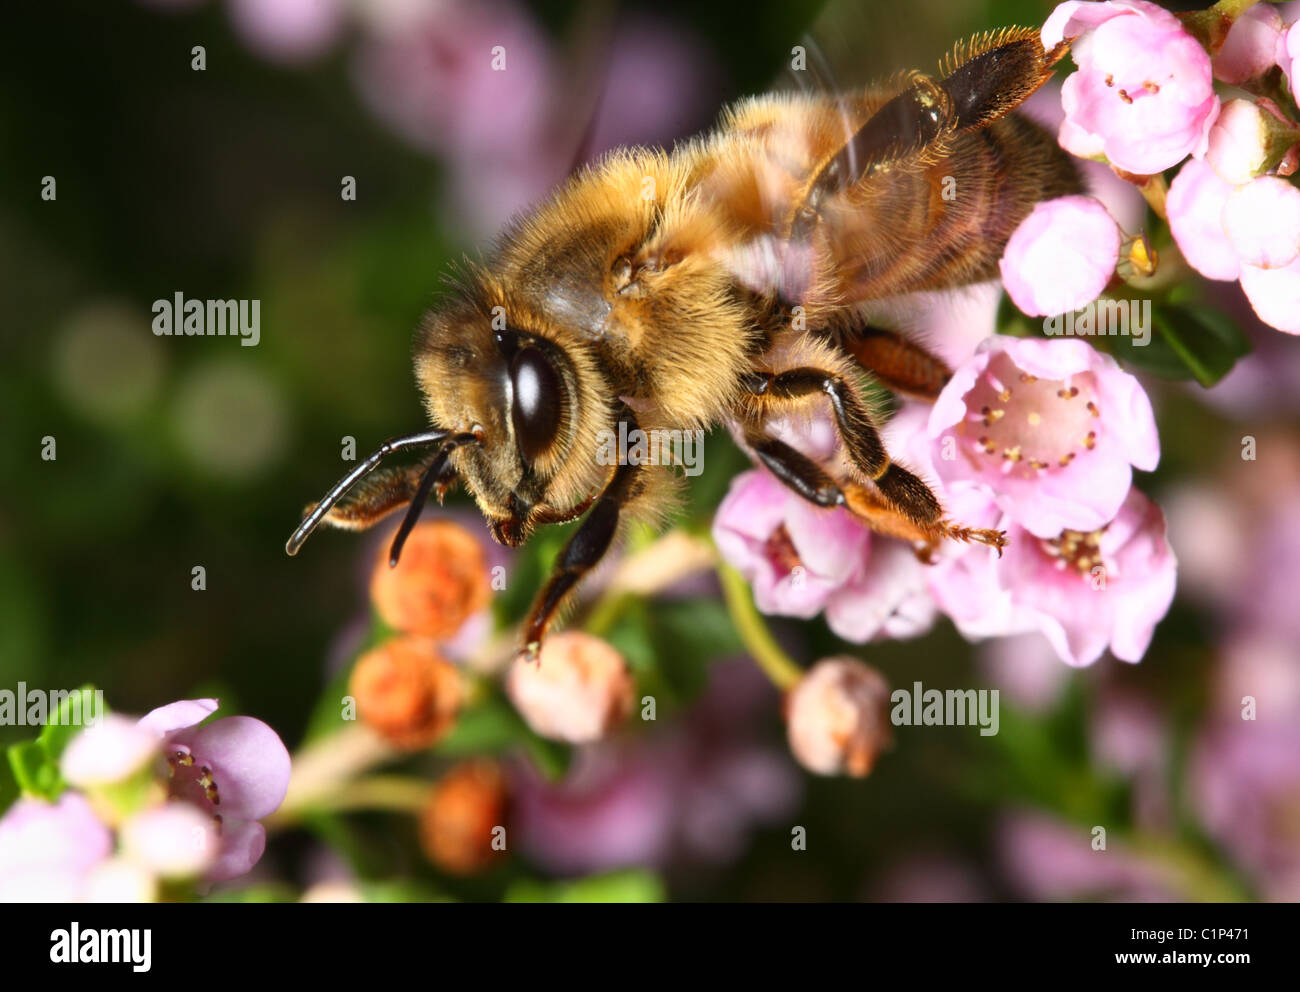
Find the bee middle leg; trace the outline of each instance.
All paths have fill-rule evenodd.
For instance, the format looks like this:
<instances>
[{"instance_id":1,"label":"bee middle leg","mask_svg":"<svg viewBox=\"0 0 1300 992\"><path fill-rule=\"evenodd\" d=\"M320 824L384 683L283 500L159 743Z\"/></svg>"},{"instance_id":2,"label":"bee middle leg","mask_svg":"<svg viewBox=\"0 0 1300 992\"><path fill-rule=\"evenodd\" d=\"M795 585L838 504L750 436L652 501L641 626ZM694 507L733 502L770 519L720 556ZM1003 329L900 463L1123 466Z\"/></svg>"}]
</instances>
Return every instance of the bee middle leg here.
<instances>
[{"instance_id":1,"label":"bee middle leg","mask_svg":"<svg viewBox=\"0 0 1300 992\"><path fill-rule=\"evenodd\" d=\"M746 439L762 462L785 484L808 500L822 506L845 506L878 532L935 546L943 539L973 541L1001 549L1006 543L1001 531L961 527L945 520L940 503L922 479L890 460L879 434L855 390L837 373L807 367L778 372L751 371L743 382L758 409L751 409ZM806 401L819 393L828 396L839 435L855 469L872 482L880 496L861 484L836 482L810 458L765 433L760 425L781 410Z\"/></svg>"}]
</instances>

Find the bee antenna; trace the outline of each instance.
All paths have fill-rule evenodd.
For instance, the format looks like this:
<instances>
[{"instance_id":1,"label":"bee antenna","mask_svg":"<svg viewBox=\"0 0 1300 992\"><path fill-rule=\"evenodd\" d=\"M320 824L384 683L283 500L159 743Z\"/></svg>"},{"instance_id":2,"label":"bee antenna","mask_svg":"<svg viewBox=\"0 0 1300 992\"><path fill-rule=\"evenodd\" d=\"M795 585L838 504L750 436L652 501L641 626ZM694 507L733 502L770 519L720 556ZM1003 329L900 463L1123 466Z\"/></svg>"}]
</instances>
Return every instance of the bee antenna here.
<instances>
[{"instance_id":1,"label":"bee antenna","mask_svg":"<svg viewBox=\"0 0 1300 992\"><path fill-rule=\"evenodd\" d=\"M460 445L477 442L477 436L471 432L449 437L423 474L403 520L392 542L389 562L390 568L397 565L405 542L416 524L435 482L442 472L451 453Z\"/></svg>"},{"instance_id":2,"label":"bee antenna","mask_svg":"<svg viewBox=\"0 0 1300 992\"><path fill-rule=\"evenodd\" d=\"M331 509L345 496L356 483L376 469L387 455L405 449L428 447L439 443L447 439L448 431L434 430L393 438L386 441L364 461L337 482L315 507L306 516L285 544L286 554L294 556Z\"/></svg>"}]
</instances>

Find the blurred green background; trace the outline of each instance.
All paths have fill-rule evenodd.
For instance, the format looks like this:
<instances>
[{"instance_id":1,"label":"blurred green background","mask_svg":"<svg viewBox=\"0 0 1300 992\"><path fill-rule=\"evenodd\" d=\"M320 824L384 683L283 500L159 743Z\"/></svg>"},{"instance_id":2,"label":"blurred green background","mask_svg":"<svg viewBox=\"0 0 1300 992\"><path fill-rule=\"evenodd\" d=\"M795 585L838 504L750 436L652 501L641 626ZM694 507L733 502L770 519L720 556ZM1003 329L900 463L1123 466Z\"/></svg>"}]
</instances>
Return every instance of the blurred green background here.
<instances>
[{"instance_id":1,"label":"blurred green background","mask_svg":"<svg viewBox=\"0 0 1300 992\"><path fill-rule=\"evenodd\" d=\"M195 694L220 694L227 710L266 719L293 749L303 734L343 629L366 614L364 544L353 536L323 533L295 560L282 547L302 507L336 476L341 437L355 436L359 452L424 422L410 367L411 334L422 311L436 301L445 264L478 244L449 210L446 169L377 121L359 100L349 65L348 35L306 65L283 65L260 58L238 40L219 2L175 14L128 2L20 4L7 9L0 84L0 424L0 686L102 686L112 707L132 713ZM1001 741L987 748L969 727L906 732L867 782L808 779L798 820L816 840L802 857L790 858L788 827L761 829L741 859L706 873L669 875L674 898L859 899L889 866L932 850L978 866L988 863L994 818L1004 801L1035 801L1085 822L1125 820L1131 785L1097 770L1088 755L1088 714L1097 672L1075 676L1062 702L1046 716L1020 716L1004 702ZM758 0L746 3L654 3L652 13L699 40L717 73L711 104L765 88L821 7L817 2ZM1043 21L1052 4L1027 2L862 4L864 75L933 62L960 36L990 27ZM1210 629L1196 607L1179 600L1143 664L1104 676L1158 697L1171 715L1176 750L1203 710ZM1212 467L1242 432L1178 386L1161 391L1164 462L1149 491ZM261 345L246 349L230 338L158 338L148 332L151 302L182 290L188 298L260 298ZM967 644L945 622L921 641L870 646L865 655L897 684L984 685ZM557 45L574 34L583 9L549 1L533 11ZM739 461L724 437L714 436L706 463L718 474L701 494L714 501ZM819 623L790 629L804 661L841 649ZM276 839L267 862L292 880L307 835ZM1223 862L1191 825L1183 837L1214 866ZM380 873L429 869L389 851ZM357 201L340 200L340 177L356 176ZM191 71L190 47L206 46L207 71ZM982 877L992 898L1010 894L992 871ZM41 200L41 178L57 178L57 201ZM43 437L56 438L57 460L41 460ZM206 591L191 589L193 566L206 568ZM683 114L684 128L708 122L709 111ZM25 735L21 728L0 728L0 744Z\"/></svg>"}]
</instances>

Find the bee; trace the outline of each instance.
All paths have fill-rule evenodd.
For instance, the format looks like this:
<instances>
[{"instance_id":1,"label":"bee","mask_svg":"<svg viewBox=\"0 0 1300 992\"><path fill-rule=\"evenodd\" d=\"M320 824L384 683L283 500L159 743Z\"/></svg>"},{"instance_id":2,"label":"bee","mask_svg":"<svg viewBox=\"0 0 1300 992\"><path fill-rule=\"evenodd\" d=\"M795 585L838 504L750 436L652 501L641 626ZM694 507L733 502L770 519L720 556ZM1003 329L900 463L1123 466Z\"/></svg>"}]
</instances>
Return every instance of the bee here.
<instances>
[{"instance_id":1,"label":"bee","mask_svg":"<svg viewBox=\"0 0 1300 992\"><path fill-rule=\"evenodd\" d=\"M603 436L733 427L754 459L800 496L821 507L845 507L875 531L910 541L924 558L945 540L982 542L1001 551L1006 535L950 521L927 483L888 455L866 397L864 375L898 393L934 398L951 375L941 360L903 333L871 325L862 312L869 302L912 292L950 289L993 277L1007 239L1037 201L1082 191L1079 174L1053 137L1013 111L1047 79L1067 44L1046 52L1033 29L1013 28L981 35L957 46L935 76L910 71L882 84L847 93L767 95L726 109L716 130L669 151L622 149L576 175L536 209L511 223L482 261L460 270L444 303L425 316L416 336L414 366L431 426L390 440L340 480L305 516L285 547L292 556L320 523L361 530L404 505L408 509L390 550L393 565L428 498L459 481L472 494L498 542L518 547L540 526L582 519L555 563L524 624L523 651L532 658L576 587L610 549L627 519L656 519L673 500L676 476L662 465L599 457ZM843 452L834 465L821 464L769 432L772 421L819 407L830 411ZM423 452L413 467L380 467L386 456L406 449Z\"/></svg>"}]
</instances>

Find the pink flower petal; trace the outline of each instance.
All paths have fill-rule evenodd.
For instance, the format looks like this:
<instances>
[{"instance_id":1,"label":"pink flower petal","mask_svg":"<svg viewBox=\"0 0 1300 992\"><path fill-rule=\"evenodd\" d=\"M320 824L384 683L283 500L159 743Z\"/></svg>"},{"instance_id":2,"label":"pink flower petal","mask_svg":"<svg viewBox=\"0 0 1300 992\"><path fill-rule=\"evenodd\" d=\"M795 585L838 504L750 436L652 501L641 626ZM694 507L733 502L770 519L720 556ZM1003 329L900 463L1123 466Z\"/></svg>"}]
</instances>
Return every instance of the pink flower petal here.
<instances>
[{"instance_id":1,"label":"pink flower petal","mask_svg":"<svg viewBox=\"0 0 1300 992\"><path fill-rule=\"evenodd\" d=\"M165 737L172 732L196 725L216 711L219 705L217 699L200 699L196 700L181 700L152 710L138 721L139 726L160 737Z\"/></svg>"},{"instance_id":2,"label":"pink flower petal","mask_svg":"<svg viewBox=\"0 0 1300 992\"><path fill-rule=\"evenodd\" d=\"M1210 165L1193 158L1184 164L1170 186L1166 204L1171 232L1181 252L1190 265L1207 278L1221 280L1235 280L1240 272L1239 258L1227 236L1222 221L1224 206L1234 187L1220 177Z\"/></svg>"},{"instance_id":3,"label":"pink flower petal","mask_svg":"<svg viewBox=\"0 0 1300 992\"><path fill-rule=\"evenodd\" d=\"M1262 176L1231 192L1223 207L1222 222L1227 237L1243 263L1266 268L1283 268L1300 256L1300 190L1285 180L1274 176Z\"/></svg>"},{"instance_id":4,"label":"pink flower petal","mask_svg":"<svg viewBox=\"0 0 1300 992\"><path fill-rule=\"evenodd\" d=\"M219 792L220 801L219 810L223 816L254 820L267 816L278 808L287 790L291 768L289 753L274 730L262 721L247 716L235 716L221 719L197 729L179 732L173 740L188 747L196 762L210 767Z\"/></svg>"},{"instance_id":5,"label":"pink flower petal","mask_svg":"<svg viewBox=\"0 0 1300 992\"><path fill-rule=\"evenodd\" d=\"M1250 265L1243 265L1241 271L1241 286L1259 318L1277 329L1292 334L1300 334L1300 257L1289 265L1281 268L1266 269Z\"/></svg>"}]
</instances>

